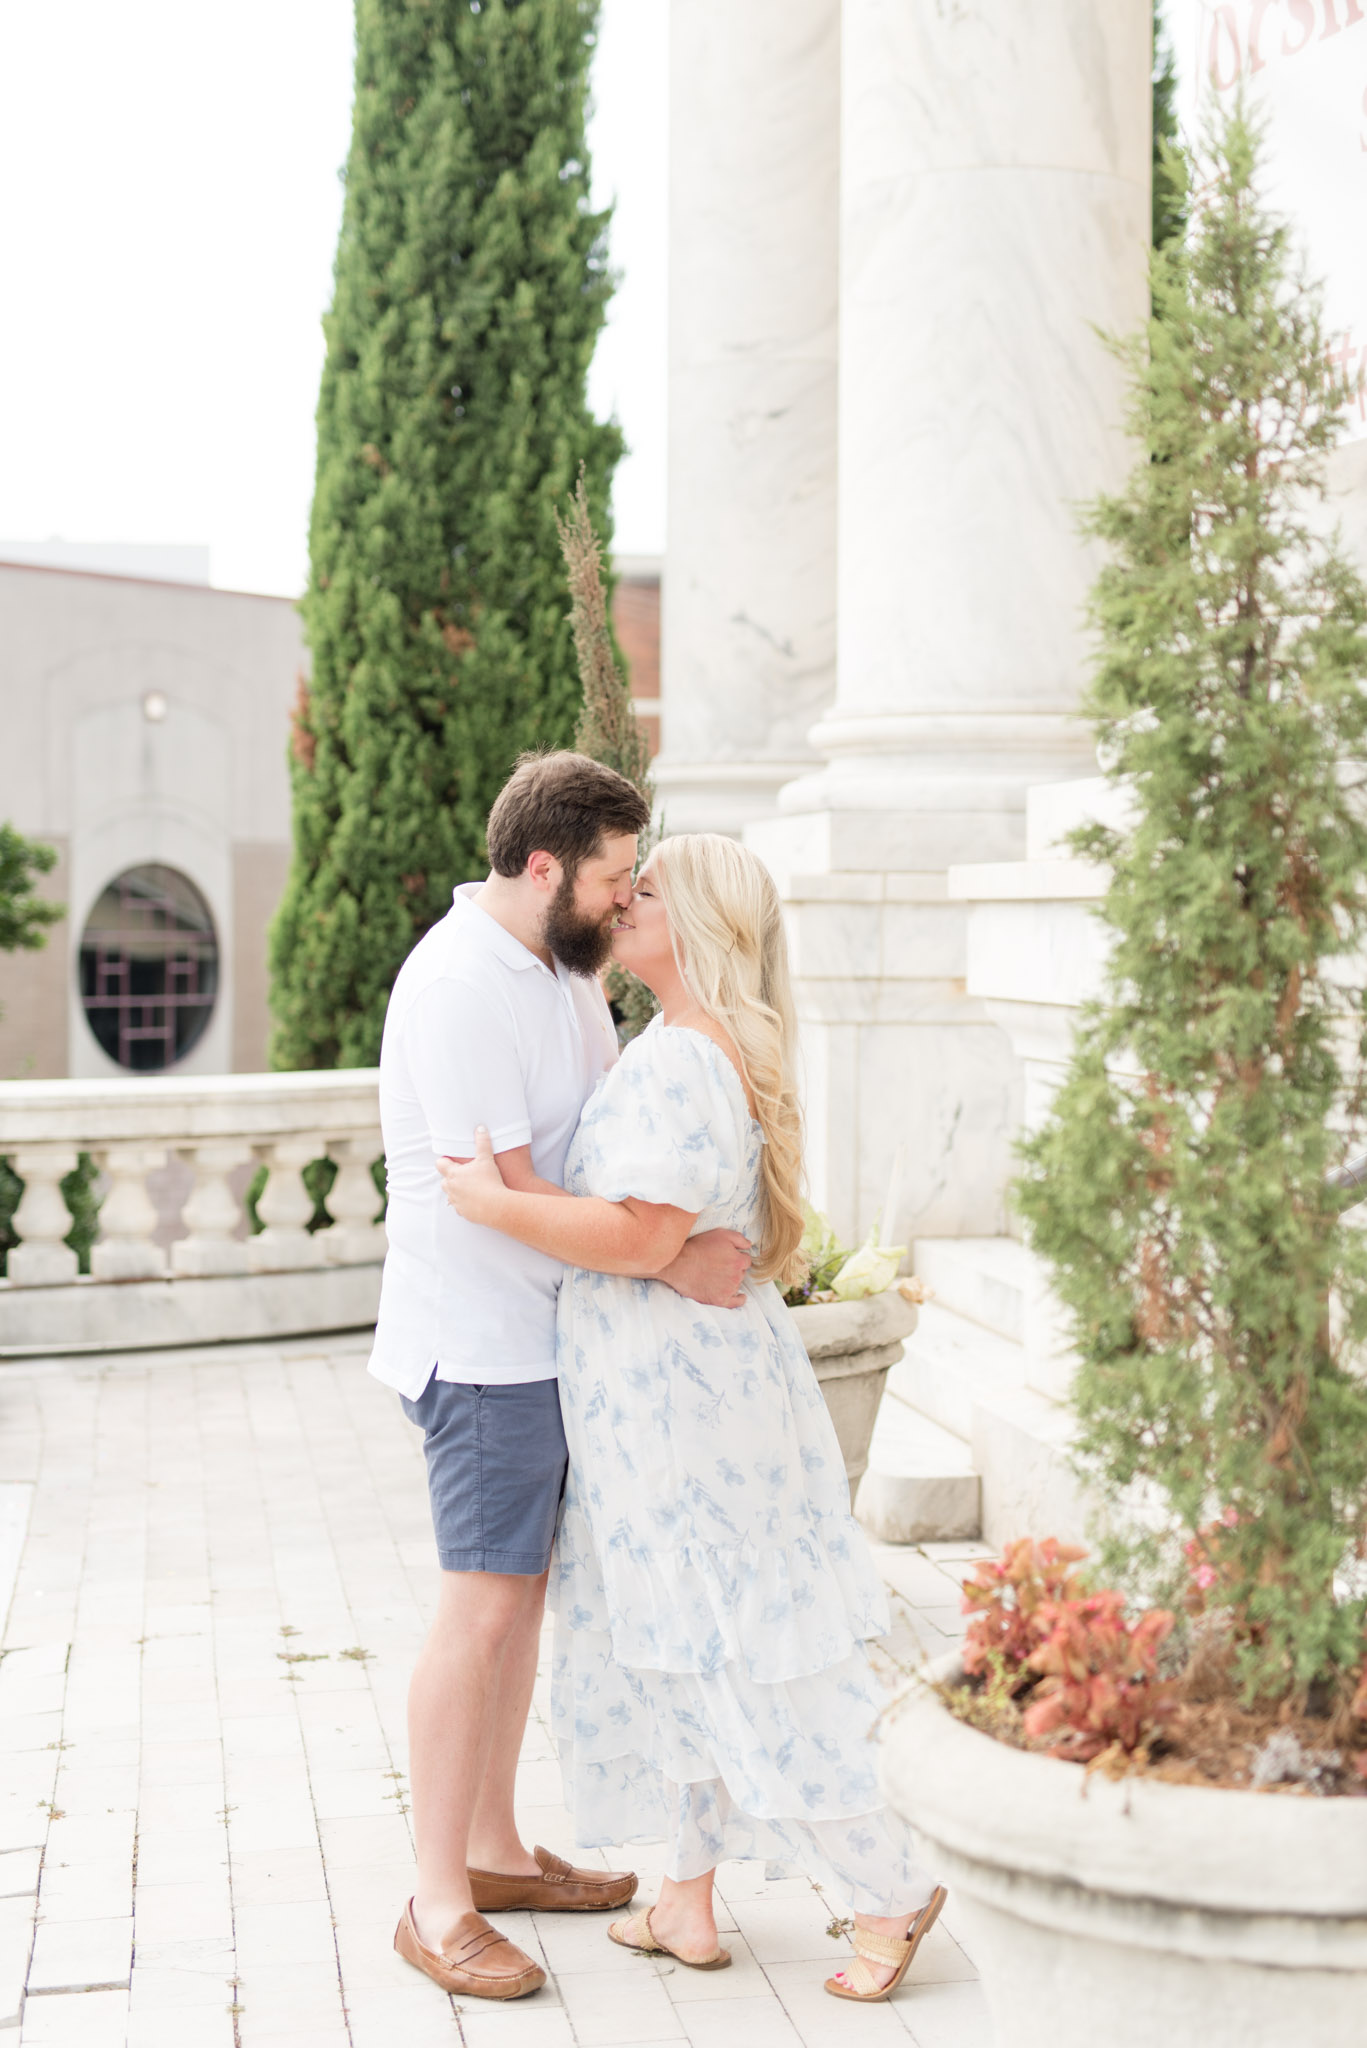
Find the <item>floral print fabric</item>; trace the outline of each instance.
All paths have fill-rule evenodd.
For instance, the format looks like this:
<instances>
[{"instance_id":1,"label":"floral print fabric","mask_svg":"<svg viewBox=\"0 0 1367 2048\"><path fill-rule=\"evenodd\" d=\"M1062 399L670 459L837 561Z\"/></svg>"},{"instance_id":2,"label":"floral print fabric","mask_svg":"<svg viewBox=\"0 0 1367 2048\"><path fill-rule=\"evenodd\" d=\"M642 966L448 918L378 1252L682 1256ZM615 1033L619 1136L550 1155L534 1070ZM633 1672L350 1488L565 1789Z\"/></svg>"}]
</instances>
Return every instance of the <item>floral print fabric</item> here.
<instances>
[{"instance_id":1,"label":"floral print fabric","mask_svg":"<svg viewBox=\"0 0 1367 2048\"><path fill-rule=\"evenodd\" d=\"M663 1285L576 1270L567 1272L558 1303L557 1365L571 1463L551 1582L557 1623L552 1715L579 1846L664 1840L672 1877L694 1877L726 1857L756 1856L805 1869L861 1911L888 1914L921 1906L932 1883L914 1864L905 1826L881 1804L869 1731L882 1703L863 1644L887 1629L886 1597L851 1511L842 1455L815 1376L775 1286L747 1286L743 1309L707 1309ZM572 1194L641 1199L697 1212L695 1233L722 1226L759 1235L761 1137L732 1064L705 1035L654 1021L597 1087L570 1147L565 1184Z\"/></svg>"}]
</instances>

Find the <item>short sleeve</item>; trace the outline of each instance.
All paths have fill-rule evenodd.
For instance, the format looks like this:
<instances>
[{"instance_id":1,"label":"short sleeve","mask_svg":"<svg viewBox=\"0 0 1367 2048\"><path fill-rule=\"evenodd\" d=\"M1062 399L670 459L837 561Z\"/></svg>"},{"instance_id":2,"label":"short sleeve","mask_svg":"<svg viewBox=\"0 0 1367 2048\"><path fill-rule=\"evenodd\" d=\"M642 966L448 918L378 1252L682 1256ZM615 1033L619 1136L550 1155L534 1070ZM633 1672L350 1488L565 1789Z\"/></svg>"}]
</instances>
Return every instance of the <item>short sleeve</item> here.
<instances>
[{"instance_id":1,"label":"short sleeve","mask_svg":"<svg viewBox=\"0 0 1367 2048\"><path fill-rule=\"evenodd\" d=\"M434 1154L473 1157L475 1125L487 1125L495 1153L528 1144L532 1134L523 1076L511 1021L480 993L453 979L435 980L417 996L404 1022L404 1046L410 1077L428 1128Z\"/></svg>"},{"instance_id":2,"label":"short sleeve","mask_svg":"<svg viewBox=\"0 0 1367 2048\"><path fill-rule=\"evenodd\" d=\"M697 1213L725 1204L734 1195L740 1168L740 1137L737 1102L719 1068L725 1056L698 1032L656 1026L629 1046L600 1089L581 1128L588 1191L610 1200L635 1199Z\"/></svg>"}]
</instances>

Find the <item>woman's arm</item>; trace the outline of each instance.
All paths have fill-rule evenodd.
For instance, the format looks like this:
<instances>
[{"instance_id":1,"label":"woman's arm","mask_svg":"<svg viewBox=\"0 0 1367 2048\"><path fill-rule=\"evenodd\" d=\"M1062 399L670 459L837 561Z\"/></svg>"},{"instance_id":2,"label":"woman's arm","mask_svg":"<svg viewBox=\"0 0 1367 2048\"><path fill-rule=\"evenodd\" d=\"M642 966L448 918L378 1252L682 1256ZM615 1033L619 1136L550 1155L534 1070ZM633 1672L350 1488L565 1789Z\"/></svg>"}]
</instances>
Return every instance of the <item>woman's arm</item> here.
<instances>
[{"instance_id":1,"label":"woman's arm","mask_svg":"<svg viewBox=\"0 0 1367 2048\"><path fill-rule=\"evenodd\" d=\"M524 1192L506 1186L485 1128L476 1130L476 1156L469 1164L445 1157L437 1162L448 1200L466 1220L498 1230L566 1264L628 1277L654 1278L678 1256L697 1218L686 1210L634 1200L613 1203L598 1197L566 1198L564 1191Z\"/></svg>"}]
</instances>

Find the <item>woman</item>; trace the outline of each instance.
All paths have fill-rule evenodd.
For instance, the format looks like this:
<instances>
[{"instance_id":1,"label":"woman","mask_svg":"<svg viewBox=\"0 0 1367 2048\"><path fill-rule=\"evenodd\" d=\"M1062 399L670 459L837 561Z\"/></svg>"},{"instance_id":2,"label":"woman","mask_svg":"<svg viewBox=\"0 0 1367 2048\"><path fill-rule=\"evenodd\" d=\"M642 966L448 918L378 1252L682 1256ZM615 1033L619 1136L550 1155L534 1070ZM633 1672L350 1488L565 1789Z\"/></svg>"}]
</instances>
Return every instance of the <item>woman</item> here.
<instances>
[{"instance_id":1,"label":"woman","mask_svg":"<svg viewBox=\"0 0 1367 2048\"><path fill-rule=\"evenodd\" d=\"M945 1896L913 1862L904 1825L880 1802L868 1732L881 1703L863 1645L887 1627L885 1595L850 1510L842 1457L816 1380L777 1288L799 1270L801 1126L794 1081L795 1031L780 908L772 880L757 858L727 838L702 834L668 839L655 850L614 933L613 956L654 991L662 1012L598 1085L569 1150L565 1197L506 1190L484 1135L471 1165L442 1164L448 1195L461 1214L565 1261L556 1351L571 1464L551 1581L557 1612L552 1714L579 1845L664 1841L670 1870L655 1906L611 1927L612 1939L707 1970L726 1966L712 1909L715 1864L727 1857L757 1857L802 1866L855 1909L855 1961L825 1985L842 1999L881 2000L900 1982ZM743 1229L758 1249L741 1308L707 1310L652 1279L696 1230Z\"/></svg>"}]
</instances>

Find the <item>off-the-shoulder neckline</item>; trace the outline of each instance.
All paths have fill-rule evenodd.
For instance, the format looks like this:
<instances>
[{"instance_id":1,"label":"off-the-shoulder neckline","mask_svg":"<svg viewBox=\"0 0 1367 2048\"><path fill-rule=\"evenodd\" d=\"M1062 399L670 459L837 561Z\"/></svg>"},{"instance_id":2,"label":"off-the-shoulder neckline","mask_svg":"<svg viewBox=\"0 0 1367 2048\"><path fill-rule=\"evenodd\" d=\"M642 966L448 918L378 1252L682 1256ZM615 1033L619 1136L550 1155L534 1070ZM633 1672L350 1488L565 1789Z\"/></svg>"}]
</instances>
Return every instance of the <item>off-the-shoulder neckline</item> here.
<instances>
[{"instance_id":1,"label":"off-the-shoulder neckline","mask_svg":"<svg viewBox=\"0 0 1367 2048\"><path fill-rule=\"evenodd\" d=\"M730 1081L739 1092L743 1109L750 1125L762 1131L759 1119L752 1114L743 1081L733 1061L711 1036L696 1027L678 1024L670 1025L664 1022L661 1015L652 1020L652 1026L662 1034L666 1032L679 1032L702 1041L713 1053Z\"/></svg>"}]
</instances>

